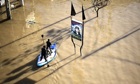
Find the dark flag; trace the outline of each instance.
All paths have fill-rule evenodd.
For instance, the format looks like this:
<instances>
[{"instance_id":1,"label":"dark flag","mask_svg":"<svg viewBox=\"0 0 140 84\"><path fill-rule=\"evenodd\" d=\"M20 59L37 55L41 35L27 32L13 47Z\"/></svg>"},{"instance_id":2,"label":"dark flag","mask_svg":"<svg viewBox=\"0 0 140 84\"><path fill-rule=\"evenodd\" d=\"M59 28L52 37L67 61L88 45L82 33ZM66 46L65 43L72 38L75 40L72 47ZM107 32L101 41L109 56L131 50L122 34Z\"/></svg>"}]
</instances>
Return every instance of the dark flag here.
<instances>
[{"instance_id":1,"label":"dark flag","mask_svg":"<svg viewBox=\"0 0 140 84\"><path fill-rule=\"evenodd\" d=\"M75 16L76 14L74 7L71 1L71 16Z\"/></svg>"},{"instance_id":2,"label":"dark flag","mask_svg":"<svg viewBox=\"0 0 140 84\"><path fill-rule=\"evenodd\" d=\"M86 18L84 13L84 9L82 4L82 20L85 20Z\"/></svg>"}]
</instances>

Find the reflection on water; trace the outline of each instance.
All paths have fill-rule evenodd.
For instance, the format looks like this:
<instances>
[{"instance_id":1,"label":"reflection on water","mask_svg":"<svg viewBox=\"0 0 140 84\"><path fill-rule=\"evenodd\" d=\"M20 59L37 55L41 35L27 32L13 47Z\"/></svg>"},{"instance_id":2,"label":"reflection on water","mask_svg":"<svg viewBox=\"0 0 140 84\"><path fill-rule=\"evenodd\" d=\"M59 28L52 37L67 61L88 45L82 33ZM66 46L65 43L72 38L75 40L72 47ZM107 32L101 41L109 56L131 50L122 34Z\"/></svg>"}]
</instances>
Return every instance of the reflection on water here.
<instances>
[{"instance_id":1,"label":"reflection on water","mask_svg":"<svg viewBox=\"0 0 140 84\"><path fill-rule=\"evenodd\" d=\"M30 13L29 12L29 16L28 14L26 20L25 18L26 23L26 27L29 28L30 28L31 25L35 23L35 15L34 11Z\"/></svg>"}]
</instances>

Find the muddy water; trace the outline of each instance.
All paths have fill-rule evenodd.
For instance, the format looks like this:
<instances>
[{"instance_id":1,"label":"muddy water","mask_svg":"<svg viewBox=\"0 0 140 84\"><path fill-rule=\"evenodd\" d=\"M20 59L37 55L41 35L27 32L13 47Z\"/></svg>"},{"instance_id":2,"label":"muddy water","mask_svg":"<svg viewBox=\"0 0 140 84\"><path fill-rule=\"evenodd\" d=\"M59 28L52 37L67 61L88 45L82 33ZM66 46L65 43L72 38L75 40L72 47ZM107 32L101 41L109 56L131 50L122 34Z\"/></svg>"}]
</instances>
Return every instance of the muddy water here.
<instances>
[{"instance_id":1,"label":"muddy water","mask_svg":"<svg viewBox=\"0 0 140 84\"><path fill-rule=\"evenodd\" d=\"M85 11L86 16L85 25L84 41L83 52L83 57L80 56L79 47L82 43L74 39L76 43L76 54L74 54L73 46L71 41L69 32L70 30L70 4L71 4L70 0L25 0L25 6L12 10L12 20L10 20L0 24L0 83L5 84L20 84L24 83L35 84L33 83L42 84L139 84L140 72L140 59L139 55L140 45L139 43L140 39L140 30L139 32L140 24L139 26L140 20L140 0L111 0L107 6L99 10L99 16L100 17L96 18L96 13L93 7ZM56 59L49 64L52 67L46 68L46 66L39 68L36 67L36 59L38 55L43 44L43 41L41 37L43 33L45 37L45 42L49 37L52 42L57 42L58 47ZM91 0L72 0L76 11L77 12L81 11L81 7L83 3L85 9L93 5ZM81 12L72 18L74 18L81 21ZM136 30L138 30L132 34L131 33Z\"/></svg>"}]
</instances>

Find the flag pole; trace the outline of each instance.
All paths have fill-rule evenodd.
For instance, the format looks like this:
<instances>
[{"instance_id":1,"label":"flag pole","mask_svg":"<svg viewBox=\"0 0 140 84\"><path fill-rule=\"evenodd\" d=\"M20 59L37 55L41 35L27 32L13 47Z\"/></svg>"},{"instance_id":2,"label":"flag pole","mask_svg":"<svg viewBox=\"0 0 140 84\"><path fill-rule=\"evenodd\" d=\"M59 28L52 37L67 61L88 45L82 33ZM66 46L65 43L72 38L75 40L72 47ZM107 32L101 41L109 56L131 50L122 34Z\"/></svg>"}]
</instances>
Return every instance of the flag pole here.
<instances>
[{"instance_id":1,"label":"flag pole","mask_svg":"<svg viewBox=\"0 0 140 84\"><path fill-rule=\"evenodd\" d=\"M71 29L72 27L72 16L75 16L76 14L74 7L71 1L71 17L70 15L71 21ZM73 44L74 48L74 52L76 53L76 47L74 42L73 39L72 34L71 36L71 40Z\"/></svg>"},{"instance_id":2,"label":"flag pole","mask_svg":"<svg viewBox=\"0 0 140 84\"><path fill-rule=\"evenodd\" d=\"M82 56L82 50L84 42L84 20L82 20L83 25L82 34L82 43L80 49L80 56Z\"/></svg>"},{"instance_id":3,"label":"flag pole","mask_svg":"<svg viewBox=\"0 0 140 84\"><path fill-rule=\"evenodd\" d=\"M82 24L83 22L82 27L83 27L82 32L82 43L80 49L80 56L82 56L82 50L84 42L84 21L86 18L85 17L83 5L82 6Z\"/></svg>"},{"instance_id":4,"label":"flag pole","mask_svg":"<svg viewBox=\"0 0 140 84\"><path fill-rule=\"evenodd\" d=\"M73 39L72 34L71 36L71 40L73 44L74 48L74 53L76 53L76 47L74 42ZM71 28L72 26L72 16L70 17L71 19Z\"/></svg>"}]
</instances>

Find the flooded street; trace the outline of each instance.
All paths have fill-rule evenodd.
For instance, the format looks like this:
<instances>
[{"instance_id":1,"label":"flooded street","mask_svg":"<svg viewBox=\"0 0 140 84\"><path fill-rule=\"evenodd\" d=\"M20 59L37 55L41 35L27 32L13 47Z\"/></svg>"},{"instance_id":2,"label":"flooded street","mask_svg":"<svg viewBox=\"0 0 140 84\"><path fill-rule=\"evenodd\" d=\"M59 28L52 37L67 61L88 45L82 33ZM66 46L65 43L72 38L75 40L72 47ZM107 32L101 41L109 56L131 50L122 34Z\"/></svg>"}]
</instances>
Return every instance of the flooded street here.
<instances>
[{"instance_id":1,"label":"flooded street","mask_svg":"<svg viewBox=\"0 0 140 84\"><path fill-rule=\"evenodd\" d=\"M92 0L24 0L24 6L15 9L11 11L12 19L4 22L0 24L0 84L63 84L140 84L140 30L140 0L109 0L108 5L104 7L99 10L99 15L100 16L96 17L96 12L92 6ZM85 11L86 18L84 26L84 43L82 51L83 55L84 56L80 56L80 50L81 42L75 39L74 40L76 44L76 53L75 53L73 45L71 41L70 34L71 21L70 17L71 9L71 1L72 1L77 14L77 15L72 17L77 20L82 21L82 13L80 12L82 9L82 4L83 4ZM43 41L41 37L42 33L44 36L46 42L49 38L53 44L55 41L57 44L57 55L55 59L50 64L50 68L45 66L38 68L36 64L37 57L39 54L43 45Z\"/></svg>"}]
</instances>

